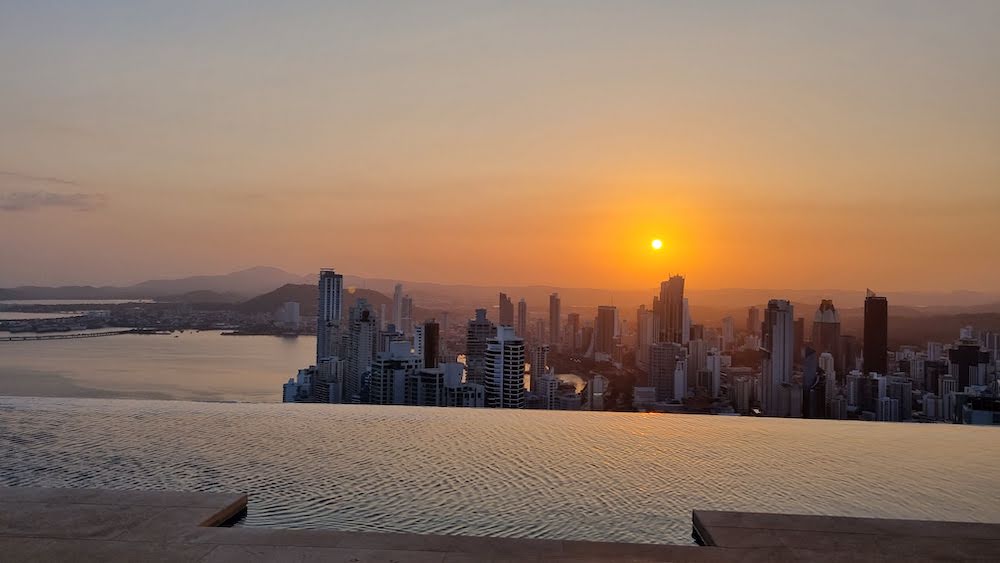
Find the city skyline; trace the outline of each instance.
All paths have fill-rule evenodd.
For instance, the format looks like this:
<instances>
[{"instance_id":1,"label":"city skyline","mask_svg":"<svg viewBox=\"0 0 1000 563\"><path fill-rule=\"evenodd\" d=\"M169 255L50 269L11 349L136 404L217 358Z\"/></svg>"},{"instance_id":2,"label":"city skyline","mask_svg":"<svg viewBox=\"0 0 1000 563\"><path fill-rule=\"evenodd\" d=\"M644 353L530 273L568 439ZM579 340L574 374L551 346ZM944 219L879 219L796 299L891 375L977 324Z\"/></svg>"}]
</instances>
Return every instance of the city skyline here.
<instances>
[{"instance_id":1,"label":"city skyline","mask_svg":"<svg viewBox=\"0 0 1000 563\"><path fill-rule=\"evenodd\" d=\"M72 2L0 2L0 440L0 559L21 560L566 560L1000 560L1000 509L991 480L1000 451L1000 0L667 0L413 1L95 0Z\"/></svg>"},{"instance_id":2,"label":"city skyline","mask_svg":"<svg viewBox=\"0 0 1000 563\"><path fill-rule=\"evenodd\" d=\"M278 7L168 3L139 9L125 2L96 2L85 8L27 3L0 7L0 69L6 78L0 109L0 237L19 242L0 249L4 285L102 283L229 271L264 263L304 273L317 264L347 264L364 276L477 284L578 286L581 279L612 287L650 287L667 271L682 271L695 287L876 287L882 291L954 289L998 291L1000 248L987 244L1000 210L997 161L1000 46L1000 5L984 1L948 5L899 1L847 7L817 3L605 5L471 6L456 3Z\"/></svg>"}]
</instances>

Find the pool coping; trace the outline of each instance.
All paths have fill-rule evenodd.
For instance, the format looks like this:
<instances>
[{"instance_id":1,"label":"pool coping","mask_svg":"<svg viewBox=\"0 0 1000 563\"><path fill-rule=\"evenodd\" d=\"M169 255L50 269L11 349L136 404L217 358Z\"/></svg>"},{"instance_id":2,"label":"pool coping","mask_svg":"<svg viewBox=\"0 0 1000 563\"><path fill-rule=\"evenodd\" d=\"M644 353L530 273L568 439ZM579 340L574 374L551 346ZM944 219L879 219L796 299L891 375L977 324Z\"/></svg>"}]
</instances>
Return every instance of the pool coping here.
<instances>
[{"instance_id":1,"label":"pool coping","mask_svg":"<svg viewBox=\"0 0 1000 563\"><path fill-rule=\"evenodd\" d=\"M247 510L248 495L221 493L8 487L0 486L0 553L6 561L98 560L103 561L406 561L433 562L484 561L756 561L929 560L1000 559L1000 524L986 524L707 511L692 512L693 534L706 545L641 544L539 539L308 530L218 527Z\"/></svg>"}]
</instances>

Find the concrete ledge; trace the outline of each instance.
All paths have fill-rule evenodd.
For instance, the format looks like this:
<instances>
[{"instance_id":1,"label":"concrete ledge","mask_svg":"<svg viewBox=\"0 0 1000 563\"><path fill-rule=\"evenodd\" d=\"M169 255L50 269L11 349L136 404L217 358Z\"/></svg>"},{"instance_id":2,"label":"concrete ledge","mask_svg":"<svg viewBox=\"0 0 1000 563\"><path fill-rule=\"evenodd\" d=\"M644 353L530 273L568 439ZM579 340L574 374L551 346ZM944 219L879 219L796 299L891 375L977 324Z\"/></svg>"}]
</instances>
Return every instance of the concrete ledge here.
<instances>
[{"instance_id":1,"label":"concrete ledge","mask_svg":"<svg viewBox=\"0 0 1000 563\"><path fill-rule=\"evenodd\" d=\"M1000 524L838 517L828 516L709 511L695 510L692 515L694 536L707 546L731 549L787 549L794 553L808 551L852 557L886 558L900 560L984 560L1000 561Z\"/></svg>"},{"instance_id":2,"label":"concrete ledge","mask_svg":"<svg viewBox=\"0 0 1000 563\"><path fill-rule=\"evenodd\" d=\"M694 533L702 538L707 547L462 536L342 532L331 530L297 530L215 527L247 509L247 496L239 494L0 487L0 561L193 561L216 562L239 561L409 561L426 562L519 561L747 561L1000 560L1000 524L909 521L703 511L692 513Z\"/></svg>"}]
</instances>

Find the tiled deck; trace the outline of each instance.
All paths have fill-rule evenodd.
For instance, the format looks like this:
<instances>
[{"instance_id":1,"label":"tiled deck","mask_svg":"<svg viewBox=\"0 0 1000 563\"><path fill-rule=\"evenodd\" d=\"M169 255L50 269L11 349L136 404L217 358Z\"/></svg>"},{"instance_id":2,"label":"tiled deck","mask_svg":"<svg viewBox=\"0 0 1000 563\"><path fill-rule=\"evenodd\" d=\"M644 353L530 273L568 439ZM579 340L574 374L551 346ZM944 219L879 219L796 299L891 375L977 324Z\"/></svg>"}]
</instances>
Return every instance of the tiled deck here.
<instances>
[{"instance_id":1,"label":"tiled deck","mask_svg":"<svg viewBox=\"0 0 1000 563\"><path fill-rule=\"evenodd\" d=\"M294 561L397 562L508 561L812 561L958 559L1000 560L1000 525L875 520L696 511L694 515L695 528L710 546L656 545L378 533L215 527L246 509L246 495L197 493L0 487L0 561Z\"/></svg>"}]
</instances>

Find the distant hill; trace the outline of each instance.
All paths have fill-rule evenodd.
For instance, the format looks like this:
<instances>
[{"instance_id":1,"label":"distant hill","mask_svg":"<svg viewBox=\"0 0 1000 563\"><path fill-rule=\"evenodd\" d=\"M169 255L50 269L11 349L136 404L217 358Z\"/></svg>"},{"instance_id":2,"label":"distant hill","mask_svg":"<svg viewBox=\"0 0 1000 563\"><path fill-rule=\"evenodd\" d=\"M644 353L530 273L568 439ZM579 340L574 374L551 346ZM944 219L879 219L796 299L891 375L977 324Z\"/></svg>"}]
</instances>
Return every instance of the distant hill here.
<instances>
[{"instance_id":1,"label":"distant hill","mask_svg":"<svg viewBox=\"0 0 1000 563\"><path fill-rule=\"evenodd\" d=\"M206 290L199 290L178 295L159 297L156 299L161 302L195 303L202 304L235 304L245 301L245 296L231 292L221 292Z\"/></svg>"},{"instance_id":2,"label":"distant hill","mask_svg":"<svg viewBox=\"0 0 1000 563\"><path fill-rule=\"evenodd\" d=\"M270 291L289 283L301 283L311 277L294 274L272 267L256 267L232 273L219 275L205 275L171 279L149 280L134 285L122 287L104 286L100 287L84 286L43 287L37 286L24 286L0 290L0 300L77 299L162 299L171 301L204 302L235 302ZM221 301L200 301L207 298L222 299ZM213 297L210 293L218 294Z\"/></svg>"},{"instance_id":3,"label":"distant hill","mask_svg":"<svg viewBox=\"0 0 1000 563\"><path fill-rule=\"evenodd\" d=\"M249 313L271 313L275 311L286 302L299 302L301 314L311 316L317 314L318 299L318 290L316 285L306 284L287 284L275 290L248 300L238 305L237 309L242 312ZM369 289L349 288L344 291L342 308L345 316L350 307L354 306L358 299L363 298L373 305L377 313L384 304L388 311L392 311L392 299L381 293ZM414 306L414 318L420 320L433 316L433 312L421 307Z\"/></svg>"},{"instance_id":4,"label":"distant hill","mask_svg":"<svg viewBox=\"0 0 1000 563\"><path fill-rule=\"evenodd\" d=\"M124 294L123 288L113 287L73 286L51 287L29 286L20 286L13 288L0 288L0 301L7 300L33 300L56 299L116 299L133 298L138 296Z\"/></svg>"},{"instance_id":5,"label":"distant hill","mask_svg":"<svg viewBox=\"0 0 1000 563\"><path fill-rule=\"evenodd\" d=\"M274 267L255 267L229 274L196 276L174 279L150 280L125 288L127 291L154 296L183 294L198 291L207 291L236 293L247 297L260 294L291 283L302 283L302 277Z\"/></svg>"}]
</instances>

